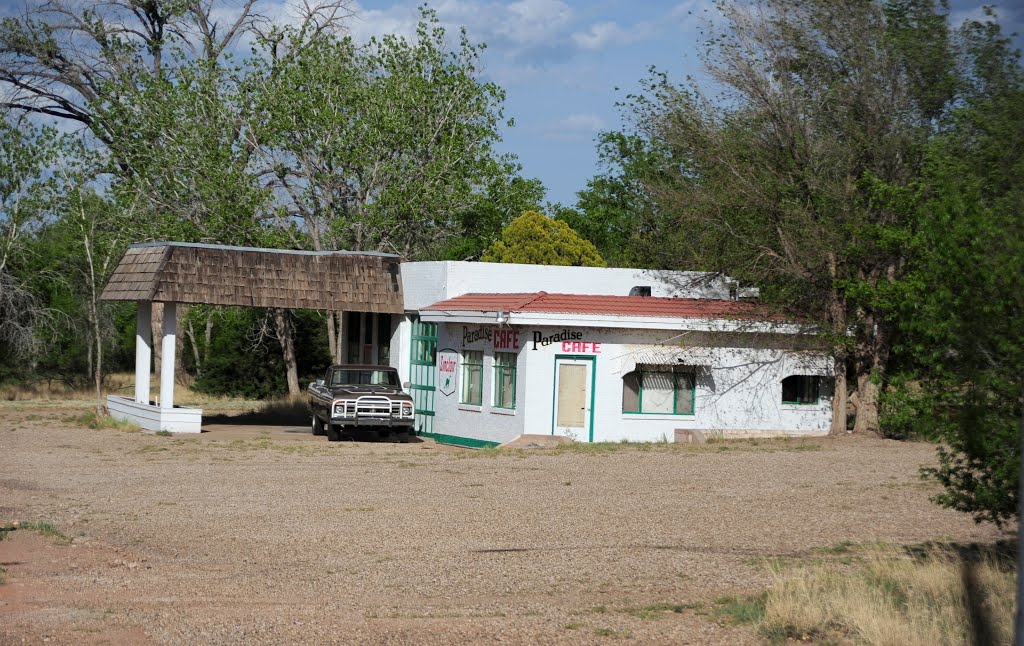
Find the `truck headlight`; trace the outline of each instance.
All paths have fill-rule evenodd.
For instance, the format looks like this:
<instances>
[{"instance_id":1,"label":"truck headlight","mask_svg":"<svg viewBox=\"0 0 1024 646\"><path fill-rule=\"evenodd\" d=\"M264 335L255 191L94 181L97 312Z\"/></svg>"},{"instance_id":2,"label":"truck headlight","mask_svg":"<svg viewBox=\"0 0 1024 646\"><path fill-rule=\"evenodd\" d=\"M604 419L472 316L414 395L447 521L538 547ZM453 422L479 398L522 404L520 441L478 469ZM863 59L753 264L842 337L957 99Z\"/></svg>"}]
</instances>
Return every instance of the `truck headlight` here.
<instances>
[{"instance_id":1,"label":"truck headlight","mask_svg":"<svg viewBox=\"0 0 1024 646\"><path fill-rule=\"evenodd\" d=\"M402 416L412 416L413 412L413 408L411 404L405 403L402 407Z\"/></svg>"},{"instance_id":2,"label":"truck headlight","mask_svg":"<svg viewBox=\"0 0 1024 646\"><path fill-rule=\"evenodd\" d=\"M334 416L346 416L346 406L343 402L341 403L336 403L334 406Z\"/></svg>"}]
</instances>

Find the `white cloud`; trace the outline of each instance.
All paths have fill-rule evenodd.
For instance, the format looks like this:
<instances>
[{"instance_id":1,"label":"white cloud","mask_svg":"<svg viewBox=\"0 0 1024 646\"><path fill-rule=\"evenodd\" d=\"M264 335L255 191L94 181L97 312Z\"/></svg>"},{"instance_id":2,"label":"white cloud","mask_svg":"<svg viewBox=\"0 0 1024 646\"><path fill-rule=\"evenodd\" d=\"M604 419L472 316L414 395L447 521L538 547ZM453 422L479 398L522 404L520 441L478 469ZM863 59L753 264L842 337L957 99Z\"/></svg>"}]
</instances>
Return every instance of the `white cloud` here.
<instances>
[{"instance_id":1,"label":"white cloud","mask_svg":"<svg viewBox=\"0 0 1024 646\"><path fill-rule=\"evenodd\" d=\"M590 25L586 30L573 33L571 37L573 41L578 47L588 50L599 50L611 45L625 45L644 40L653 36L656 31L653 24L646 22L641 22L625 29L611 20Z\"/></svg>"},{"instance_id":2,"label":"white cloud","mask_svg":"<svg viewBox=\"0 0 1024 646\"><path fill-rule=\"evenodd\" d=\"M550 122L545 126L539 128L529 129L546 139L563 142L580 142L592 140L594 135L606 128L606 121L594 113L581 112L570 114L554 122Z\"/></svg>"},{"instance_id":3,"label":"white cloud","mask_svg":"<svg viewBox=\"0 0 1024 646\"><path fill-rule=\"evenodd\" d=\"M590 113L575 113L569 115L557 123L558 130L577 132L595 133L605 128L605 122L597 115Z\"/></svg>"},{"instance_id":4,"label":"white cloud","mask_svg":"<svg viewBox=\"0 0 1024 646\"><path fill-rule=\"evenodd\" d=\"M521 0L511 3L477 0L443 0L432 5L443 25L453 34L460 27L466 28L472 40L484 42L507 58L522 60L540 60L557 55L557 50L567 42L567 33L573 19L572 9L563 0ZM418 2L402 0L385 9L365 9L356 2L352 7L356 15L351 23L353 36L362 43L372 36L394 34L410 37L414 35L416 23L419 17Z\"/></svg>"},{"instance_id":5,"label":"white cloud","mask_svg":"<svg viewBox=\"0 0 1024 646\"><path fill-rule=\"evenodd\" d=\"M713 0L684 0L673 7L664 18L674 23L685 32L691 32L706 28L722 19L722 13Z\"/></svg>"},{"instance_id":6,"label":"white cloud","mask_svg":"<svg viewBox=\"0 0 1024 646\"><path fill-rule=\"evenodd\" d=\"M349 28L355 41L364 43L374 36L379 37L390 34L411 39L415 35L416 25L419 18L419 12L415 4L396 4L384 10L372 10L364 9L358 2L354 2L351 7L353 15L349 22Z\"/></svg>"}]
</instances>

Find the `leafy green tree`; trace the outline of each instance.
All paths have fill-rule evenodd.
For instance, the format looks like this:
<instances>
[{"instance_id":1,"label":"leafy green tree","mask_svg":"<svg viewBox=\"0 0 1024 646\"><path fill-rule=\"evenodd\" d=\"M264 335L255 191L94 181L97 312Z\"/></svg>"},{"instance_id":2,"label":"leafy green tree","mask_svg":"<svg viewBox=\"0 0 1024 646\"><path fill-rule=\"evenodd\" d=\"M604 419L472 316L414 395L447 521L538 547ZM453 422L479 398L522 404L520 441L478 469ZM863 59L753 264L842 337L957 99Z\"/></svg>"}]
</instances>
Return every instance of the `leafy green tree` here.
<instances>
[{"instance_id":1,"label":"leafy green tree","mask_svg":"<svg viewBox=\"0 0 1024 646\"><path fill-rule=\"evenodd\" d=\"M827 0L796 4L779 0L766 0L753 6L721 5L727 23L710 37L705 62L713 85L675 84L664 73L652 73L644 93L630 99L627 109L643 146L623 149L623 167L639 169L636 181L646 204L638 251L649 266L719 271L762 286L762 296L793 314L818 322L831 336L836 358L832 433L846 432L847 370L854 375L857 394L856 431L878 432L878 397L885 381L894 335L888 309L905 269L914 219L912 192L936 118L954 98L948 78L953 73L944 7L927 1L849 3ZM651 164L640 156L655 151Z\"/></svg>"},{"instance_id":2,"label":"leafy green tree","mask_svg":"<svg viewBox=\"0 0 1024 646\"><path fill-rule=\"evenodd\" d=\"M6 89L0 107L85 125L99 142L112 144L123 129L121 111L107 112L123 101L132 102L132 84L143 86L152 79L173 78L182 62L223 65L244 39L273 38L281 32L269 27L266 10L274 4L271 0L184 2L180 0L111 0L100 3L84 3L61 0L31 0L22 14L0 18L0 83ZM307 38L341 29L350 14L346 7L348 0L327 0L294 6L294 30ZM287 47L279 39L270 45L284 57ZM121 88L119 93L110 91L111 87Z\"/></svg>"},{"instance_id":3,"label":"leafy green tree","mask_svg":"<svg viewBox=\"0 0 1024 646\"><path fill-rule=\"evenodd\" d=\"M937 499L943 505L973 514L976 520L1002 523L1017 517L1021 435L1024 431L1024 295L1019 283L1024 275L1024 116L1024 74L1018 54L990 16L988 21L965 23L957 37L968 74L961 82L962 101L948 116L945 127L932 141L917 200L919 220L901 296L892 307L901 337L895 351L902 371L898 388L887 398L888 423L900 423L900 429L940 440L939 466L923 470L945 487Z\"/></svg>"},{"instance_id":4,"label":"leafy green tree","mask_svg":"<svg viewBox=\"0 0 1024 646\"><path fill-rule=\"evenodd\" d=\"M389 35L360 48L352 39L324 33L304 43L302 32L284 30L279 37L290 44L290 58L277 59L272 48L254 77L254 102L265 118L255 134L261 142L262 181L279 199L273 211L291 247L392 252L409 259L478 255L508 221L508 214L536 205L539 182L517 179L519 168L513 157L495 152L503 119L504 90L481 79L481 45L470 42L463 31L455 48L449 47L448 34L432 11L424 7L414 40ZM343 314L335 311L326 318L332 355L340 362Z\"/></svg>"},{"instance_id":5,"label":"leafy green tree","mask_svg":"<svg viewBox=\"0 0 1024 646\"><path fill-rule=\"evenodd\" d=\"M251 0L229 7L213 2L196 3L159 0L142 4L129 0L114 0L105 3L33 2L22 16L0 19L0 82L6 91L0 106L87 126L87 142L109 158L113 173L106 189L117 200L116 212L133 211L139 227L138 240L165 239L279 247L286 239L269 219L271 188L261 184L253 153L260 150L256 121L252 66L235 62L234 53L245 38L258 44L253 61L269 56L277 65L291 59L292 49L339 29L348 14L343 0L312 3L300 7L287 41L281 37L282 31L269 26L261 9L268 0ZM285 354L291 352L289 314L275 313ZM295 356L284 357L292 394L299 393Z\"/></svg>"},{"instance_id":6,"label":"leafy green tree","mask_svg":"<svg viewBox=\"0 0 1024 646\"><path fill-rule=\"evenodd\" d=\"M280 396L288 392L287 376L279 340L269 335L259 335L252 333L267 323L268 313L261 308L221 308L217 316L217 331L208 338L198 337L200 357L204 355L201 372L194 362L196 353L185 352L186 367L198 375L194 384L195 389L204 393L265 399ZM330 359L326 351L325 332L321 317L315 312L302 310L294 312L292 320L300 380L310 380L321 377ZM190 336L189 345L194 341Z\"/></svg>"},{"instance_id":7,"label":"leafy green tree","mask_svg":"<svg viewBox=\"0 0 1024 646\"><path fill-rule=\"evenodd\" d=\"M474 44L462 33L455 49L448 48L446 31L432 10L424 9L415 40L390 35L359 48L352 40L327 34L293 49L295 55L286 62L265 61L261 109L269 116L261 138L266 144L265 180L284 199L278 214L284 218L300 218L305 227L296 231L295 246L393 252L410 259L433 256L460 231L458 216L478 207L488 192L503 192L518 168L512 157L494 152L503 118L504 90L480 78L481 45Z\"/></svg>"},{"instance_id":8,"label":"leafy green tree","mask_svg":"<svg viewBox=\"0 0 1024 646\"><path fill-rule=\"evenodd\" d=\"M641 137L620 132L607 132L599 134L598 151L599 162L606 170L588 181L585 189L577 193L578 200L574 208L555 206L554 218L564 221L586 238L595 244L602 256L614 266L651 266L649 255L644 251L645 241L653 229L651 215L654 211L644 187L644 179L654 179L661 170L664 157L657 145Z\"/></svg>"},{"instance_id":9,"label":"leafy green tree","mask_svg":"<svg viewBox=\"0 0 1024 646\"><path fill-rule=\"evenodd\" d=\"M607 265L593 244L581 237L564 222L551 219L536 211L527 211L512 221L503 231L501 237L490 246L480 259L485 262L516 263L546 265L602 267Z\"/></svg>"},{"instance_id":10,"label":"leafy green tree","mask_svg":"<svg viewBox=\"0 0 1024 646\"><path fill-rule=\"evenodd\" d=\"M508 178L503 176L492 179L485 194L480 196L476 204L457 214L454 219L457 233L436 255L437 259L458 261L478 260L490 245L499 238L503 229L516 217L526 211L539 209L545 194L545 189L539 180L516 177Z\"/></svg>"},{"instance_id":11,"label":"leafy green tree","mask_svg":"<svg viewBox=\"0 0 1024 646\"><path fill-rule=\"evenodd\" d=\"M54 129L34 127L27 118L5 110L0 121L0 347L7 356L21 360L32 357L41 349L39 331L53 323L52 313L32 289L26 267L31 264L29 243L34 232L52 216L52 203L55 196L55 182L46 175L58 152L58 138Z\"/></svg>"}]
</instances>

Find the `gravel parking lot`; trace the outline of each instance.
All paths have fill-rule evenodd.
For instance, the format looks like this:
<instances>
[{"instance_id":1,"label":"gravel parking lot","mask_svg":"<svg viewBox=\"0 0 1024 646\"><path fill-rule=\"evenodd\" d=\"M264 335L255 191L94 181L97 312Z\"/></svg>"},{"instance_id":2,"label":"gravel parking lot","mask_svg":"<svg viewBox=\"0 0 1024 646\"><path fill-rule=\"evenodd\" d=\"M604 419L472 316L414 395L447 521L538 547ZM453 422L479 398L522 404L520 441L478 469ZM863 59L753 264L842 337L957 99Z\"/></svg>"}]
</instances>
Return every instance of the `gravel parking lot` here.
<instances>
[{"instance_id":1,"label":"gravel parking lot","mask_svg":"<svg viewBox=\"0 0 1024 646\"><path fill-rule=\"evenodd\" d=\"M301 428L220 427L199 437L170 437L81 428L66 420L74 411L26 405L0 408L0 525L16 520L48 521L69 539L18 529L0 544L6 583L0 586L0 642L57 643L601 643L760 643L756 631L715 617L715 598L758 594L771 578L762 560L772 556L808 557L845 541L907 544L933 540L992 542L1000 532L928 502L934 488L918 480L918 466L933 461L932 445L855 438L721 443L695 447L652 446L591 450L472 451L433 444L329 443Z\"/></svg>"}]
</instances>

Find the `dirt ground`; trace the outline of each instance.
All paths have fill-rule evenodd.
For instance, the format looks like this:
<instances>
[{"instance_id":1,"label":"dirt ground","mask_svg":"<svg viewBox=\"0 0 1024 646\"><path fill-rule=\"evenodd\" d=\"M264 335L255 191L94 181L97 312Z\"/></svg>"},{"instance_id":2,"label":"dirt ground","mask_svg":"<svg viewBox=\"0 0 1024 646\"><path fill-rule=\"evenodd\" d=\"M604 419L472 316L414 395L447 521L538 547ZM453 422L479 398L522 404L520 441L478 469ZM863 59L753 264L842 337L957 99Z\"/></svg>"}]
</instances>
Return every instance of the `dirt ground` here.
<instances>
[{"instance_id":1,"label":"dirt ground","mask_svg":"<svg viewBox=\"0 0 1024 646\"><path fill-rule=\"evenodd\" d=\"M759 594L771 581L765 557L810 558L842 543L993 542L1004 535L927 501L936 490L918 479L918 466L933 461L934 446L862 439L740 442L684 447L617 448L610 451L557 450L475 451L433 444L331 443L296 426L242 426L220 417L200 436L166 436L76 427L70 408L21 404L0 407L0 526L16 520L52 523L66 538L20 528L0 542L0 643L345 643L372 644L536 643L755 644L762 640L750 625L733 625L715 613L716 598Z\"/></svg>"}]
</instances>

